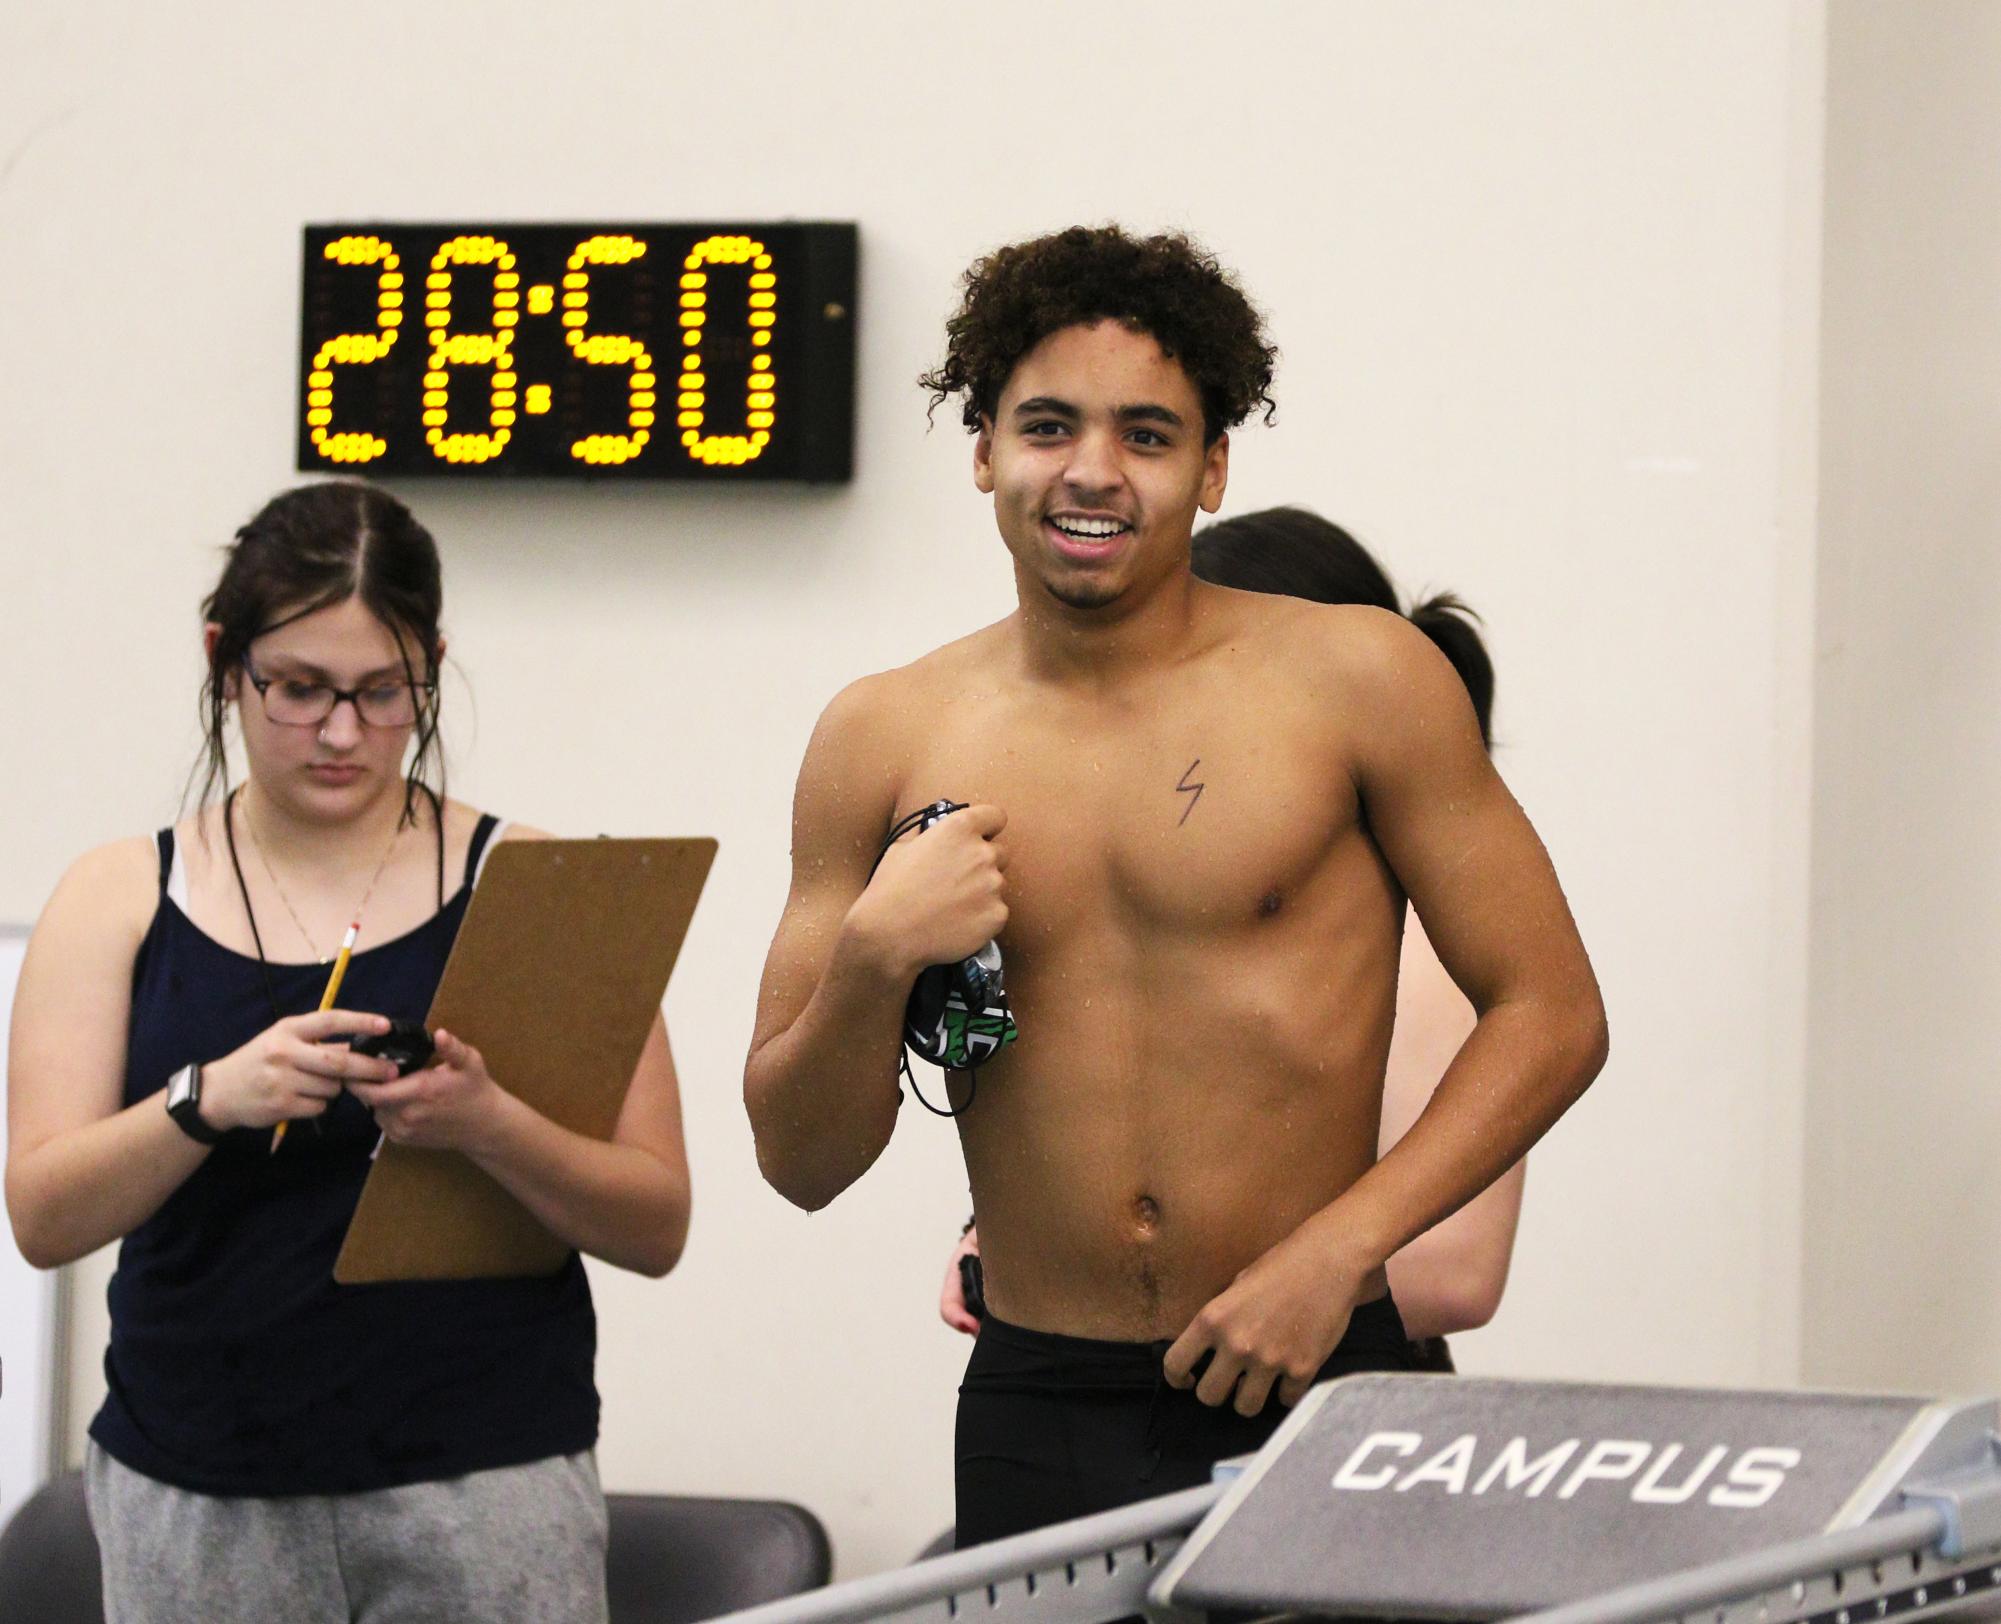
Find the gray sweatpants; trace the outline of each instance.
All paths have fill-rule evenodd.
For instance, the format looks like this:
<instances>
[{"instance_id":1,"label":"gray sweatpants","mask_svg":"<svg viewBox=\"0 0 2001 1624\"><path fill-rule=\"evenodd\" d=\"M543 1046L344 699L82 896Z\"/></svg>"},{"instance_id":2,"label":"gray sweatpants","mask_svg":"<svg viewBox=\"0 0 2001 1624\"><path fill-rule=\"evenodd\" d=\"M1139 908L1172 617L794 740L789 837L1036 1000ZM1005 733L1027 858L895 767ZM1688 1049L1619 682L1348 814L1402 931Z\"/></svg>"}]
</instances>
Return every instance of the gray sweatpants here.
<instances>
[{"instance_id":1,"label":"gray sweatpants","mask_svg":"<svg viewBox=\"0 0 2001 1624\"><path fill-rule=\"evenodd\" d=\"M585 1453L380 1491L335 1496L217 1497L174 1488L131 1470L91 1443L86 1464L86 1496L102 1559L107 1624L488 1624L606 1624L606 1512L593 1454Z\"/></svg>"}]
</instances>

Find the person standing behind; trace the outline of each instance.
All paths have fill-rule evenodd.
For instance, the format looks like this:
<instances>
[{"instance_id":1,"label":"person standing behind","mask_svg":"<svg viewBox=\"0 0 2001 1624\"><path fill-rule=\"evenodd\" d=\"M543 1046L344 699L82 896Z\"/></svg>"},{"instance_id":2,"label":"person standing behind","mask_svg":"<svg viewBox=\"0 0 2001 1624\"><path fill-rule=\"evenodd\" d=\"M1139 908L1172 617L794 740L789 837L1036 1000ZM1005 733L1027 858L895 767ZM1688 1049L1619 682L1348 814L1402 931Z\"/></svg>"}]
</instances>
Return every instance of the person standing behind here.
<instances>
[{"instance_id":1,"label":"person standing behind","mask_svg":"<svg viewBox=\"0 0 2001 1624\"><path fill-rule=\"evenodd\" d=\"M109 1297L108 1395L91 1425L86 1482L111 1624L333 1624L451 1618L590 1624L605 1617L605 1510L596 1472L595 1318L578 1256L549 1277L337 1286L331 1271L379 1139L464 1153L574 1248L656 1277L674 1267L685 1240L690 1201L676 1080L663 1026L655 1023L610 1143L570 1134L506 1092L471 1045L440 1030L434 1060L408 1077L346 1042L425 1015L491 843L537 835L443 798L438 696L442 592L436 544L399 500L360 482L328 482L281 493L239 531L204 611L206 769L195 812L167 831L90 851L62 879L31 936L12 1016L6 1201L20 1251L36 1267L55 1267L122 1239ZM334 952L352 921L360 927L337 1007L319 1012ZM227 787L226 722L239 724L247 781Z\"/></svg>"},{"instance_id":2,"label":"person standing behind","mask_svg":"<svg viewBox=\"0 0 2001 1624\"><path fill-rule=\"evenodd\" d=\"M1386 1266L1393 1299L1426 1369L1452 1370L1446 1336L1486 1325L1497 1311L1507 1281L1525 1180L1525 1161L1516 1164L1465 1206L1400 1249ZM1219 586L1276 593L1326 604L1366 604L1402 615L1396 590L1378 560L1344 528L1304 508L1288 506L1250 512L1212 523L1193 535L1192 574ZM1443 969L1413 910L1406 916L1398 977L1396 1016L1386 1070L1379 1144L1385 1154L1415 1121L1474 1023L1473 1009ZM1438 594L1411 608L1406 617L1438 646L1465 684L1484 743L1491 747L1493 669L1470 612L1454 595ZM963 1257L978 1258L977 1228L969 1224L949 1261L938 1305L945 1324L969 1335L979 1331L978 1293L969 1302Z\"/></svg>"}]
</instances>

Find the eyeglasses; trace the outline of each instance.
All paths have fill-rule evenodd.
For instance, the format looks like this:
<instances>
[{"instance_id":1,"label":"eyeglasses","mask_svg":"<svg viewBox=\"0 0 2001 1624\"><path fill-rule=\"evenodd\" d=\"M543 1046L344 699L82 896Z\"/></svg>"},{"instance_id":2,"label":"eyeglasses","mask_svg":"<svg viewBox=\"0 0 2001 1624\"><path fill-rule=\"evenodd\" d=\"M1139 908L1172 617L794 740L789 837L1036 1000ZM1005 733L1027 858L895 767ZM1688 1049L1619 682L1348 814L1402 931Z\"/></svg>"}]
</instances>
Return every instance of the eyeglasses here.
<instances>
[{"instance_id":1,"label":"eyeglasses","mask_svg":"<svg viewBox=\"0 0 2001 1624\"><path fill-rule=\"evenodd\" d=\"M373 684L364 688L344 690L330 684L261 676L246 658L242 663L243 672L259 696L268 721L284 726L317 726L327 721L341 701L352 703L359 721L365 726L383 728L407 726L416 722L421 706L435 694L435 684L398 682Z\"/></svg>"}]
</instances>

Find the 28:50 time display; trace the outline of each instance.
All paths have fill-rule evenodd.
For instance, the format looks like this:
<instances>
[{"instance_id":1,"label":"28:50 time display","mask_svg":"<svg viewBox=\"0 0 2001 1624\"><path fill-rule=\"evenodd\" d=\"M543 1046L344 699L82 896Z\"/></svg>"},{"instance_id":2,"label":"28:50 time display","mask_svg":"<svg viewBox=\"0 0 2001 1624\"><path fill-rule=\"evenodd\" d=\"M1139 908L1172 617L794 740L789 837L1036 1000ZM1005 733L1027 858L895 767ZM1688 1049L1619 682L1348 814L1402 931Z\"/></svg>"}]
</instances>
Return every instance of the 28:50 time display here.
<instances>
[{"instance_id":1,"label":"28:50 time display","mask_svg":"<svg viewBox=\"0 0 2001 1624\"><path fill-rule=\"evenodd\" d=\"M411 474L837 480L851 475L856 230L851 224L770 223L761 225L319 225L305 230L298 459L300 468Z\"/></svg>"}]
</instances>

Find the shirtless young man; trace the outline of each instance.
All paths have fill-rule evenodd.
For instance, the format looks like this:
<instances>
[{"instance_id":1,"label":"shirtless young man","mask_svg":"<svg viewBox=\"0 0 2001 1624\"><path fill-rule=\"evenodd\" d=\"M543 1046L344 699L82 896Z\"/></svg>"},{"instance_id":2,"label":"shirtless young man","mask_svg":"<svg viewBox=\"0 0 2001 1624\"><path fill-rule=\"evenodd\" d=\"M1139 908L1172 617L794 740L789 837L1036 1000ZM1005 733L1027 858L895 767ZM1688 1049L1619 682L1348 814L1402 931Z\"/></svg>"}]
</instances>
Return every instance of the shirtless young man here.
<instances>
[{"instance_id":1,"label":"shirtless young man","mask_svg":"<svg viewBox=\"0 0 2001 1624\"><path fill-rule=\"evenodd\" d=\"M933 388L963 396L976 476L1014 561L1020 608L1004 621L836 696L809 745L795 800L792 889L767 964L744 1086L763 1171L783 1195L822 1207L868 1169L894 1130L902 1009L917 972L1000 940L1020 1040L981 1070L977 1100L958 1122L982 1241L989 1312L961 1387L957 1535L962 1546L1200 1482L1215 1459L1257 1447L1315 1379L1408 1360L1383 1262L1517 1161L1592 1081L1606 1054L1605 1018L1593 975L1543 846L1489 763L1463 684L1430 640L1395 614L1214 588L1189 573L1191 526L1224 497L1230 430L1267 396L1273 352L1235 283L1183 238L1074 229L1004 249L973 265ZM1406 896L1480 1018L1417 1123L1380 1161L1375 1149ZM880 843L900 815L943 796L973 804L890 849L871 878Z\"/></svg>"}]
</instances>

